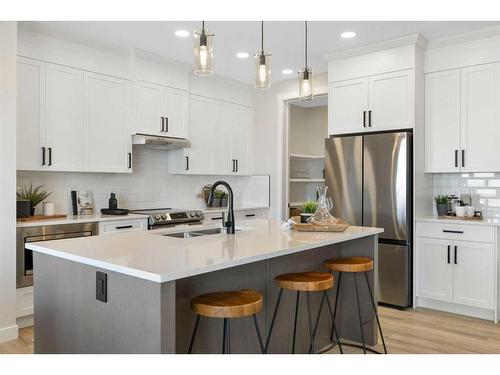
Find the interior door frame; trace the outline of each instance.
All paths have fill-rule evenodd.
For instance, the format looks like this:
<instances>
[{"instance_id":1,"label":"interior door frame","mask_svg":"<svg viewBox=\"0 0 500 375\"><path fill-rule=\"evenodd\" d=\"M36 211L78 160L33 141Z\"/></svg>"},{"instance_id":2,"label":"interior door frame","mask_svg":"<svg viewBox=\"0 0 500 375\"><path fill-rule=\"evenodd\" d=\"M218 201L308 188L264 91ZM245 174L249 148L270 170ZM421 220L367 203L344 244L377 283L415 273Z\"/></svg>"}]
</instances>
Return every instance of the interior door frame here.
<instances>
[{"instance_id":1,"label":"interior door frame","mask_svg":"<svg viewBox=\"0 0 500 375\"><path fill-rule=\"evenodd\" d=\"M277 218L281 220L285 220L287 216L287 203L289 199L289 159L290 115L290 104L299 100L298 90L296 91L284 93L277 96L277 181ZM314 91L314 97L328 96L328 85L317 87Z\"/></svg>"}]
</instances>

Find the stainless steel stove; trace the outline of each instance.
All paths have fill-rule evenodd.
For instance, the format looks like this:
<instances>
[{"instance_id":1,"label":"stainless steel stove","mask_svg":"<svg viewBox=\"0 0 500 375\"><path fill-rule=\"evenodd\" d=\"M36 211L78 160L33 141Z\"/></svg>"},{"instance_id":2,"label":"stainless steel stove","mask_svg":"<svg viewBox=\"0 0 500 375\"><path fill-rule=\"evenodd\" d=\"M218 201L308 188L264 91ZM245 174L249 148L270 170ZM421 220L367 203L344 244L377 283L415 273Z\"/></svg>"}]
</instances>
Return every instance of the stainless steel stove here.
<instances>
[{"instance_id":1,"label":"stainless steel stove","mask_svg":"<svg viewBox=\"0 0 500 375\"><path fill-rule=\"evenodd\" d=\"M157 229L161 227L178 225L183 224L200 224L203 219L203 213L199 210L190 210L167 208L162 208L158 209L152 209L130 210L131 213L148 215L148 229Z\"/></svg>"}]
</instances>

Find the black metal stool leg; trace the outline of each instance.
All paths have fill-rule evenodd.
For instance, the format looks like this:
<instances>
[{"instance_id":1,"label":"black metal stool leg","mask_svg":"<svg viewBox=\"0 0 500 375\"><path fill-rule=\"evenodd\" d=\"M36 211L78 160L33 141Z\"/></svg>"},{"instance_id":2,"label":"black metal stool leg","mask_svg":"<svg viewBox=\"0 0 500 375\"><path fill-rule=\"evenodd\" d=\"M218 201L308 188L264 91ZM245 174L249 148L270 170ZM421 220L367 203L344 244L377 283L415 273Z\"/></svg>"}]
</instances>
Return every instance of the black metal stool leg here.
<instances>
[{"instance_id":1,"label":"black metal stool leg","mask_svg":"<svg viewBox=\"0 0 500 375\"><path fill-rule=\"evenodd\" d=\"M310 302L310 292L308 291L307 290L306 295L307 300L308 316L309 332L310 340L310 349L314 354L314 338L313 333L312 318Z\"/></svg>"},{"instance_id":2,"label":"black metal stool leg","mask_svg":"<svg viewBox=\"0 0 500 375\"><path fill-rule=\"evenodd\" d=\"M283 292L283 289L280 289L275 308L271 322L271 323L266 341L266 343L264 349L264 353L267 353L268 348L270 340L277 314Z\"/></svg>"},{"instance_id":3,"label":"black metal stool leg","mask_svg":"<svg viewBox=\"0 0 500 375\"><path fill-rule=\"evenodd\" d=\"M227 318L227 345L226 354L231 354L230 347L230 320L231 319Z\"/></svg>"},{"instance_id":4,"label":"black metal stool leg","mask_svg":"<svg viewBox=\"0 0 500 375\"><path fill-rule=\"evenodd\" d=\"M377 310L375 304L373 295L371 289L367 274L367 272L364 272L365 279L367 284L373 309L375 314L375 316L379 330L384 350L384 353L387 354L387 350L381 326L379 319Z\"/></svg>"},{"instance_id":5,"label":"black metal stool leg","mask_svg":"<svg viewBox=\"0 0 500 375\"><path fill-rule=\"evenodd\" d=\"M297 327L297 322L299 303L300 291L297 291L296 304L295 312L294 329L293 333L292 350L292 354L296 353L295 352L296 333Z\"/></svg>"},{"instance_id":6,"label":"black metal stool leg","mask_svg":"<svg viewBox=\"0 0 500 375\"><path fill-rule=\"evenodd\" d=\"M360 330L361 338L363 349L363 353L366 354L366 347L364 338L363 325L361 314L359 298L357 284L356 277L356 273L353 273L354 285L354 289L356 300L358 313Z\"/></svg>"},{"instance_id":7,"label":"black metal stool leg","mask_svg":"<svg viewBox=\"0 0 500 375\"><path fill-rule=\"evenodd\" d=\"M337 292L335 298L335 303L333 319L335 322L337 314L338 301L340 293L341 288L342 272L339 272L338 283L337 288ZM330 339L333 343L333 336L334 332L333 329L333 325L332 328L331 332Z\"/></svg>"},{"instance_id":8,"label":"black metal stool leg","mask_svg":"<svg viewBox=\"0 0 500 375\"><path fill-rule=\"evenodd\" d=\"M317 317L314 327L313 334L313 340L314 340L317 330L318 327L321 314L324 303L325 295L323 294L321 299ZM310 344L309 349L309 351L307 352L311 353L312 352L312 348Z\"/></svg>"},{"instance_id":9,"label":"black metal stool leg","mask_svg":"<svg viewBox=\"0 0 500 375\"><path fill-rule=\"evenodd\" d=\"M340 337L337 330L335 325L334 314L332 311L332 308L330 303L328 294L326 290L323 293L325 298L327 302L327 304L330 314L332 321L332 332L334 332L336 337L337 343L338 344L340 353L343 354L343 351L342 346L340 342ZM333 338L331 341L333 342Z\"/></svg>"},{"instance_id":10,"label":"black metal stool leg","mask_svg":"<svg viewBox=\"0 0 500 375\"><path fill-rule=\"evenodd\" d=\"M226 340L227 322L227 318L224 318L223 321L223 337L222 350L222 354L225 354L226 346Z\"/></svg>"},{"instance_id":11,"label":"black metal stool leg","mask_svg":"<svg viewBox=\"0 0 500 375\"><path fill-rule=\"evenodd\" d=\"M257 319L256 314L253 314L253 319L255 326L260 347L263 354L265 353L265 350L261 334L258 323Z\"/></svg>"},{"instance_id":12,"label":"black metal stool leg","mask_svg":"<svg viewBox=\"0 0 500 375\"><path fill-rule=\"evenodd\" d=\"M193 332L190 343L188 351L188 354L190 354L192 353L192 349L193 347L194 341L197 331L199 324L200 319L200 315L197 315L197 316Z\"/></svg>"}]
</instances>

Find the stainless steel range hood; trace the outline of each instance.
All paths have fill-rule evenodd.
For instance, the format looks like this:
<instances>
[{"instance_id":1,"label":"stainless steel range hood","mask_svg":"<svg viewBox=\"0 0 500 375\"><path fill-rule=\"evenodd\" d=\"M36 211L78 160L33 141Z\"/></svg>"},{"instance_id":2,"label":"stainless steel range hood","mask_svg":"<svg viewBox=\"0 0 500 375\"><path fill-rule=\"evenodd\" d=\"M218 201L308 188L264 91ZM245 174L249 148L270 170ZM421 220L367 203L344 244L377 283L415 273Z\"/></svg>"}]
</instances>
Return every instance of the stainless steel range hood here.
<instances>
[{"instance_id":1,"label":"stainless steel range hood","mask_svg":"<svg viewBox=\"0 0 500 375\"><path fill-rule=\"evenodd\" d=\"M173 149L190 148L190 143L188 139L175 137L152 135L138 133L133 135L132 136L132 145L139 145L150 146L153 148L165 149L168 150Z\"/></svg>"}]
</instances>

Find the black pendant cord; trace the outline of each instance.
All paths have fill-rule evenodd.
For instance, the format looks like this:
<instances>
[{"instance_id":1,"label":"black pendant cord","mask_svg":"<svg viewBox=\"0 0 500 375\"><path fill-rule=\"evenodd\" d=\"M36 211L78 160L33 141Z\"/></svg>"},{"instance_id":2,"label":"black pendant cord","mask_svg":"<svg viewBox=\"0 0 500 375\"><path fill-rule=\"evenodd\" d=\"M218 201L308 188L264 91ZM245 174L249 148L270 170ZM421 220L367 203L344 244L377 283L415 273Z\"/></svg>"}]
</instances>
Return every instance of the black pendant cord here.
<instances>
[{"instance_id":1,"label":"black pendant cord","mask_svg":"<svg viewBox=\"0 0 500 375\"><path fill-rule=\"evenodd\" d=\"M261 54L264 55L264 21L261 21Z\"/></svg>"},{"instance_id":2,"label":"black pendant cord","mask_svg":"<svg viewBox=\"0 0 500 375\"><path fill-rule=\"evenodd\" d=\"M308 23L309 22L305 21L305 70L309 69L308 68L308 32Z\"/></svg>"}]
</instances>

